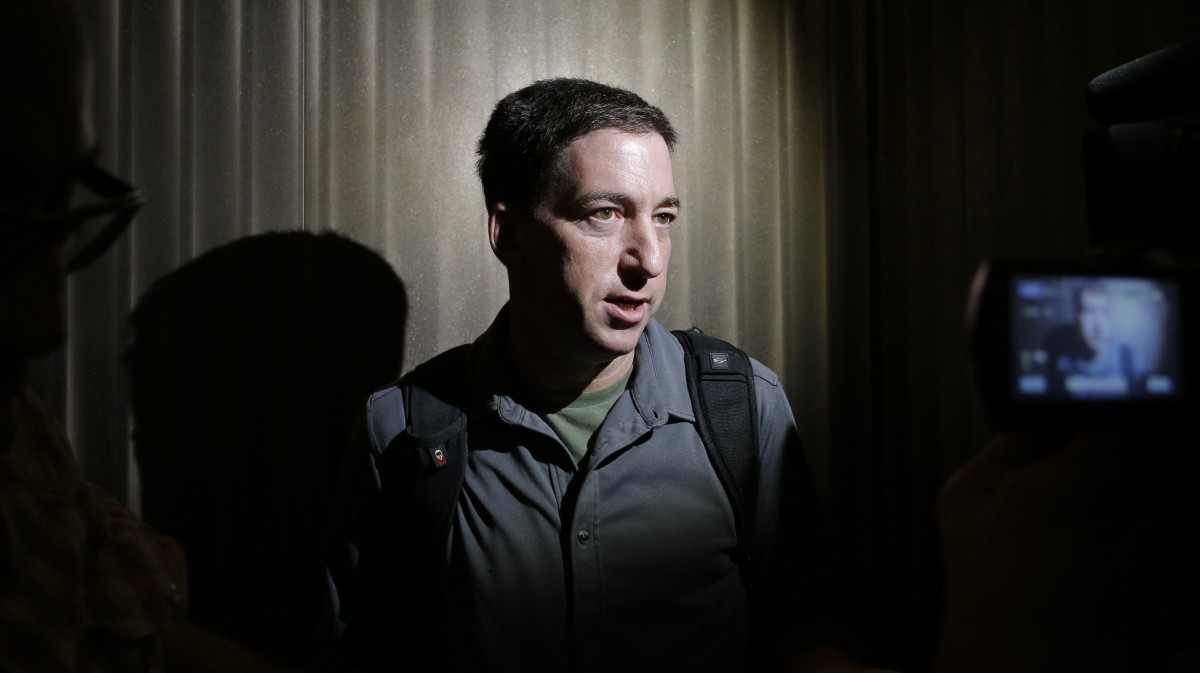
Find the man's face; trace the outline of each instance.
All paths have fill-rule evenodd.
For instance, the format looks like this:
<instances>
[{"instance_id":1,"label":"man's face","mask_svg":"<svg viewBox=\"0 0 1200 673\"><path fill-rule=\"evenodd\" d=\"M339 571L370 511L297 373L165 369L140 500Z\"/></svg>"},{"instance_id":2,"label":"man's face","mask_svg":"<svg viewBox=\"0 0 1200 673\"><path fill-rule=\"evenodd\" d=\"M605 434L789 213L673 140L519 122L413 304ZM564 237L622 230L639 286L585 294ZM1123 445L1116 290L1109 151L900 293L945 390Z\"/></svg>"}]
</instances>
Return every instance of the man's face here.
<instances>
[{"instance_id":1,"label":"man's face","mask_svg":"<svg viewBox=\"0 0 1200 673\"><path fill-rule=\"evenodd\" d=\"M671 250L670 229L679 212L668 146L657 133L636 134L607 129L588 133L572 142L540 208L532 220L517 228L512 255L506 256L514 318L522 320L525 331L535 330L567 356L585 364L602 363L633 351L643 330L662 302Z\"/></svg>"},{"instance_id":2,"label":"man's face","mask_svg":"<svg viewBox=\"0 0 1200 673\"><path fill-rule=\"evenodd\" d=\"M1098 288L1086 288L1081 292L1080 299L1079 327L1082 338L1093 354L1098 354L1103 352L1108 342L1111 331L1111 320L1110 301L1107 293Z\"/></svg>"}]
</instances>

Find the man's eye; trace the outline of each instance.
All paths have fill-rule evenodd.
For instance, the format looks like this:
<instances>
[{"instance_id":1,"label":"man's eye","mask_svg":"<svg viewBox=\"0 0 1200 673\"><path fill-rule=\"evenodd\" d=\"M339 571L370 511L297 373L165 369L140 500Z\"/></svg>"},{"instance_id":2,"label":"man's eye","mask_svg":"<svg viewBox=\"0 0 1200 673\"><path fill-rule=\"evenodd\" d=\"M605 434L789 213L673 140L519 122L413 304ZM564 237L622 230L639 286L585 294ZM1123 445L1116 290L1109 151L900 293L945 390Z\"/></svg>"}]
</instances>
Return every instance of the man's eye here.
<instances>
[{"instance_id":1,"label":"man's eye","mask_svg":"<svg viewBox=\"0 0 1200 673\"><path fill-rule=\"evenodd\" d=\"M675 215L668 213L659 213L654 216L654 222L660 226L669 226L676 219Z\"/></svg>"},{"instance_id":2,"label":"man's eye","mask_svg":"<svg viewBox=\"0 0 1200 673\"><path fill-rule=\"evenodd\" d=\"M617 214L616 208L601 208L592 212L592 218L601 221L609 221L615 218Z\"/></svg>"}]
</instances>

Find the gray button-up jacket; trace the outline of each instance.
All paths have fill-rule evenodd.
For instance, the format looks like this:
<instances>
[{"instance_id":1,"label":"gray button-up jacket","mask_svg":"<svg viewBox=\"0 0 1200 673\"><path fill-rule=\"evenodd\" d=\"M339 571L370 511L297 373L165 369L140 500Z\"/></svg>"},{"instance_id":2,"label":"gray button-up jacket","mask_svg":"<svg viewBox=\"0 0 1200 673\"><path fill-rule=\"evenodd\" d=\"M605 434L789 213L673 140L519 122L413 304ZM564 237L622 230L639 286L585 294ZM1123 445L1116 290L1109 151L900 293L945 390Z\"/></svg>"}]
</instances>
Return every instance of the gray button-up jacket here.
<instances>
[{"instance_id":1,"label":"gray button-up jacket","mask_svg":"<svg viewBox=\"0 0 1200 673\"><path fill-rule=\"evenodd\" d=\"M760 363L753 361L758 412L760 477L751 549L753 580L744 580L733 558L738 543L733 510L696 429L679 342L654 320L638 342L633 377L597 432L592 449L579 466L544 420L514 399L502 339L504 313L473 347L481 355L462 383L471 386L469 449L464 481L443 546L438 608L394 605L395 610L428 610L444 626L436 657L449 670L519 671L746 671L748 632L765 637L750 639L755 652L769 658L809 644L796 628L809 617L828 608L829 571L823 525L799 449L793 417L776 375ZM387 639L387 629L367 627L376 639ZM378 455L388 449L377 439L373 448Z\"/></svg>"}]
</instances>

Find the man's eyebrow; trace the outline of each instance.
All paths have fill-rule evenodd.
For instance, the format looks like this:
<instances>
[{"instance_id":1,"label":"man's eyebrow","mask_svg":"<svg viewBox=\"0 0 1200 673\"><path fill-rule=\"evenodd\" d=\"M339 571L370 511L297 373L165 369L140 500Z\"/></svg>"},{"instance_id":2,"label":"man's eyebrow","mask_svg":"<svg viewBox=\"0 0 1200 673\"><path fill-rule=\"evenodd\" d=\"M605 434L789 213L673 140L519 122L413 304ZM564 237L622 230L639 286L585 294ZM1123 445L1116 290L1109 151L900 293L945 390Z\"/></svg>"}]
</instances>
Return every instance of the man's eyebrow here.
<instances>
[{"instance_id":1,"label":"man's eyebrow","mask_svg":"<svg viewBox=\"0 0 1200 673\"><path fill-rule=\"evenodd\" d=\"M620 192L604 190L596 190L579 195L575 202L582 207L588 206L596 202L605 201L616 203L626 203L631 200L630 196L624 193ZM675 196L670 196L662 200L655 208L670 207L678 209L682 206L679 198Z\"/></svg>"},{"instance_id":2,"label":"man's eyebrow","mask_svg":"<svg viewBox=\"0 0 1200 673\"><path fill-rule=\"evenodd\" d=\"M620 192L604 190L597 190L580 194L575 200L578 205L583 206L587 206L599 201L607 201L617 203L623 203L630 200L629 195Z\"/></svg>"}]
</instances>

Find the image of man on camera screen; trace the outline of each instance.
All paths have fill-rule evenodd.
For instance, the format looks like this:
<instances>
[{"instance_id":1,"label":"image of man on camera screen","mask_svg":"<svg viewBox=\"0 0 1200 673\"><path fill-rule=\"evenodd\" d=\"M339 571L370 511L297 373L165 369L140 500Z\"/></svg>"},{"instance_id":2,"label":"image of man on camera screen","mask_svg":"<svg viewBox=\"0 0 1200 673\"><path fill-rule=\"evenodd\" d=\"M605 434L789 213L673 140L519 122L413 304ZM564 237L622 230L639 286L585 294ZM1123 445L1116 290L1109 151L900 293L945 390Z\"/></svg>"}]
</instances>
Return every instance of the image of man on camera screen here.
<instances>
[{"instance_id":1,"label":"image of man on camera screen","mask_svg":"<svg viewBox=\"0 0 1200 673\"><path fill-rule=\"evenodd\" d=\"M1031 346L1020 349L1019 391L1023 394L1078 398L1120 398L1147 395L1170 395L1176 392L1168 355L1171 294L1161 283L1148 279L1075 277L1071 278L1024 280L1018 284L1017 337Z\"/></svg>"}]
</instances>

